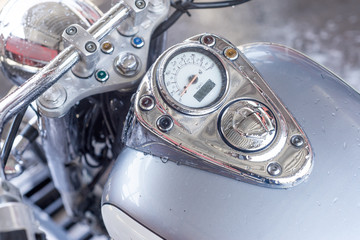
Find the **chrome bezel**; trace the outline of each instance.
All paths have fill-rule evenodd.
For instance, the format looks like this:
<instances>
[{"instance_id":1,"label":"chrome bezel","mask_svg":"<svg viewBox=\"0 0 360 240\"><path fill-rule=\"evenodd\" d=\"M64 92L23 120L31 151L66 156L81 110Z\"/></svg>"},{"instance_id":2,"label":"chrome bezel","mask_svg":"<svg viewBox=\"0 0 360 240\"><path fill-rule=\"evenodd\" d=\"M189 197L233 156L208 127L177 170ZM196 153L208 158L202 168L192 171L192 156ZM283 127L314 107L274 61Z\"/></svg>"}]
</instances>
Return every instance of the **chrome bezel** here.
<instances>
[{"instance_id":1,"label":"chrome bezel","mask_svg":"<svg viewBox=\"0 0 360 240\"><path fill-rule=\"evenodd\" d=\"M156 72L156 84L163 100L176 110L182 113L190 115L204 115L212 112L218 109L224 102L228 93L229 89L229 73L225 63L221 55L211 48L200 44L186 44L185 46L181 45L174 48L167 52L162 58L157 67ZM171 59L175 57L178 53L184 52L189 49L199 52L204 53L215 61L218 61L218 65L222 74L223 82L222 90L218 98L208 105L204 107L196 108L189 107L182 104L173 98L166 88L164 80L164 71L167 65Z\"/></svg>"},{"instance_id":2,"label":"chrome bezel","mask_svg":"<svg viewBox=\"0 0 360 240\"><path fill-rule=\"evenodd\" d=\"M227 104L221 111L218 118L218 131L222 139L227 145L236 150L241 152L248 153L254 153L259 152L266 149L271 146L277 137L279 128L278 124L278 120L276 118L273 110L267 105L255 99L247 98L237 98L239 99L235 99ZM270 142L269 142L264 146L256 148L250 150L248 149L244 149L240 147L235 145L225 136L223 122L223 118L226 112L232 105L242 101L248 101L256 103L261 105L267 108L270 113L271 113L273 118L271 119L274 121L275 125L275 133Z\"/></svg>"}]
</instances>

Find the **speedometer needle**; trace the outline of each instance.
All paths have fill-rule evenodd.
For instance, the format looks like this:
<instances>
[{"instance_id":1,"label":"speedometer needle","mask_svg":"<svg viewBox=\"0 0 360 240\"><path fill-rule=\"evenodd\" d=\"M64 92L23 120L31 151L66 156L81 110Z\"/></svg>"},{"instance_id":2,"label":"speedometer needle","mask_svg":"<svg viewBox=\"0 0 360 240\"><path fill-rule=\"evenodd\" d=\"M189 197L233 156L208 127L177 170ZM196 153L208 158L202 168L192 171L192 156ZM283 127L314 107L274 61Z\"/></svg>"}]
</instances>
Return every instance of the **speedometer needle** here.
<instances>
[{"instance_id":1,"label":"speedometer needle","mask_svg":"<svg viewBox=\"0 0 360 240\"><path fill-rule=\"evenodd\" d=\"M182 92L181 91L180 97L182 97L190 86L193 84L196 79L197 79L198 75L195 75L189 83Z\"/></svg>"}]
</instances>

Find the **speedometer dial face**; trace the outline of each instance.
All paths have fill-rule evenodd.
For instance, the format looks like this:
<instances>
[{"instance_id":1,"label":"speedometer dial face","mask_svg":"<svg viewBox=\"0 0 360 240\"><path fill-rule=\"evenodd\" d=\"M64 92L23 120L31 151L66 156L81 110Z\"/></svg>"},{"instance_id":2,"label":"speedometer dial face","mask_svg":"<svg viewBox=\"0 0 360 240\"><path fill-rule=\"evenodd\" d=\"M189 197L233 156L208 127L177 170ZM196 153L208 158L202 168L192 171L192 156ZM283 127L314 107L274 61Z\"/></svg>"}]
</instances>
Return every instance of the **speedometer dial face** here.
<instances>
[{"instance_id":1,"label":"speedometer dial face","mask_svg":"<svg viewBox=\"0 0 360 240\"><path fill-rule=\"evenodd\" d=\"M227 87L227 75L224 67L219 58L209 51L202 48L188 47L176 51L166 62L163 71L163 76L160 81L160 86L166 91L163 91L170 102L176 109L190 112L194 112L209 109L218 105L225 94Z\"/></svg>"}]
</instances>

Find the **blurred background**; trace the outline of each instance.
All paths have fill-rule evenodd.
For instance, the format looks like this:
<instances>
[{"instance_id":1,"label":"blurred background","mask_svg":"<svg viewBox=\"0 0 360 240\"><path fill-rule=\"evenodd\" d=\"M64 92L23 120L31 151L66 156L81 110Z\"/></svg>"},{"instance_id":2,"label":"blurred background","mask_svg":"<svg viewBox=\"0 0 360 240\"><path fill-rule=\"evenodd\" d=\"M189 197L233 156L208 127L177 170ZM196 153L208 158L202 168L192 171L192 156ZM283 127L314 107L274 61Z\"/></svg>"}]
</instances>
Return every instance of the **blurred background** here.
<instances>
[{"instance_id":1,"label":"blurred background","mask_svg":"<svg viewBox=\"0 0 360 240\"><path fill-rule=\"evenodd\" d=\"M253 0L245 4L230 8L199 10L190 10L191 18L184 14L180 19L168 32L168 38L167 47L179 42L193 35L205 32L215 33L228 39L236 45L240 45L253 42L273 42L283 44L296 49L304 53L325 66L334 72L359 91L360 91L360 4L359 0L316 0ZM105 12L117 0L92 0L97 5ZM0 96L8 89L9 84L1 81ZM8 0L0 0L0 10L3 4Z\"/></svg>"},{"instance_id":2,"label":"blurred background","mask_svg":"<svg viewBox=\"0 0 360 240\"><path fill-rule=\"evenodd\" d=\"M254 0L233 8L209 10L193 10L191 19L184 15L169 32L169 45L179 42L183 38L202 32L210 32L219 34L227 38L236 45L262 41L280 43L299 50L325 66L337 74L359 91L360 85L360 2L356 0L345 0L341 1L331 0L319 0L315 1L309 0Z\"/></svg>"},{"instance_id":3,"label":"blurred background","mask_svg":"<svg viewBox=\"0 0 360 240\"><path fill-rule=\"evenodd\" d=\"M315 1L309 0L253 0L247 3L232 8L208 10L191 10L192 18L188 18L185 14L169 32L169 46L183 39L201 32L210 32L219 34L229 39L232 43L239 45L254 42L271 42L280 43L296 49L304 53L333 71L353 86L359 91L360 85L360 1L356 0L319 0Z\"/></svg>"}]
</instances>

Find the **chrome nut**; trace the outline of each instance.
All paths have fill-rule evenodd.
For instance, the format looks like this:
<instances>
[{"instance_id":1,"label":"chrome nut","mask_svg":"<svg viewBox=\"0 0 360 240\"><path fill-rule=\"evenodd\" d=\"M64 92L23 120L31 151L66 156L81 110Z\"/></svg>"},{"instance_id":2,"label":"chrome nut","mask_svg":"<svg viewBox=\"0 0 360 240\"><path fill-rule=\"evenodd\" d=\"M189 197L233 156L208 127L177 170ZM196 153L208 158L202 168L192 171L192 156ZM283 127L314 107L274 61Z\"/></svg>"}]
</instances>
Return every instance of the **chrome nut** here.
<instances>
[{"instance_id":1,"label":"chrome nut","mask_svg":"<svg viewBox=\"0 0 360 240\"><path fill-rule=\"evenodd\" d=\"M124 76L128 77L132 77L136 75L139 71L141 66L141 63L138 57L135 55L131 53L123 53L125 54L120 54L115 60L114 65L117 72Z\"/></svg>"}]
</instances>

